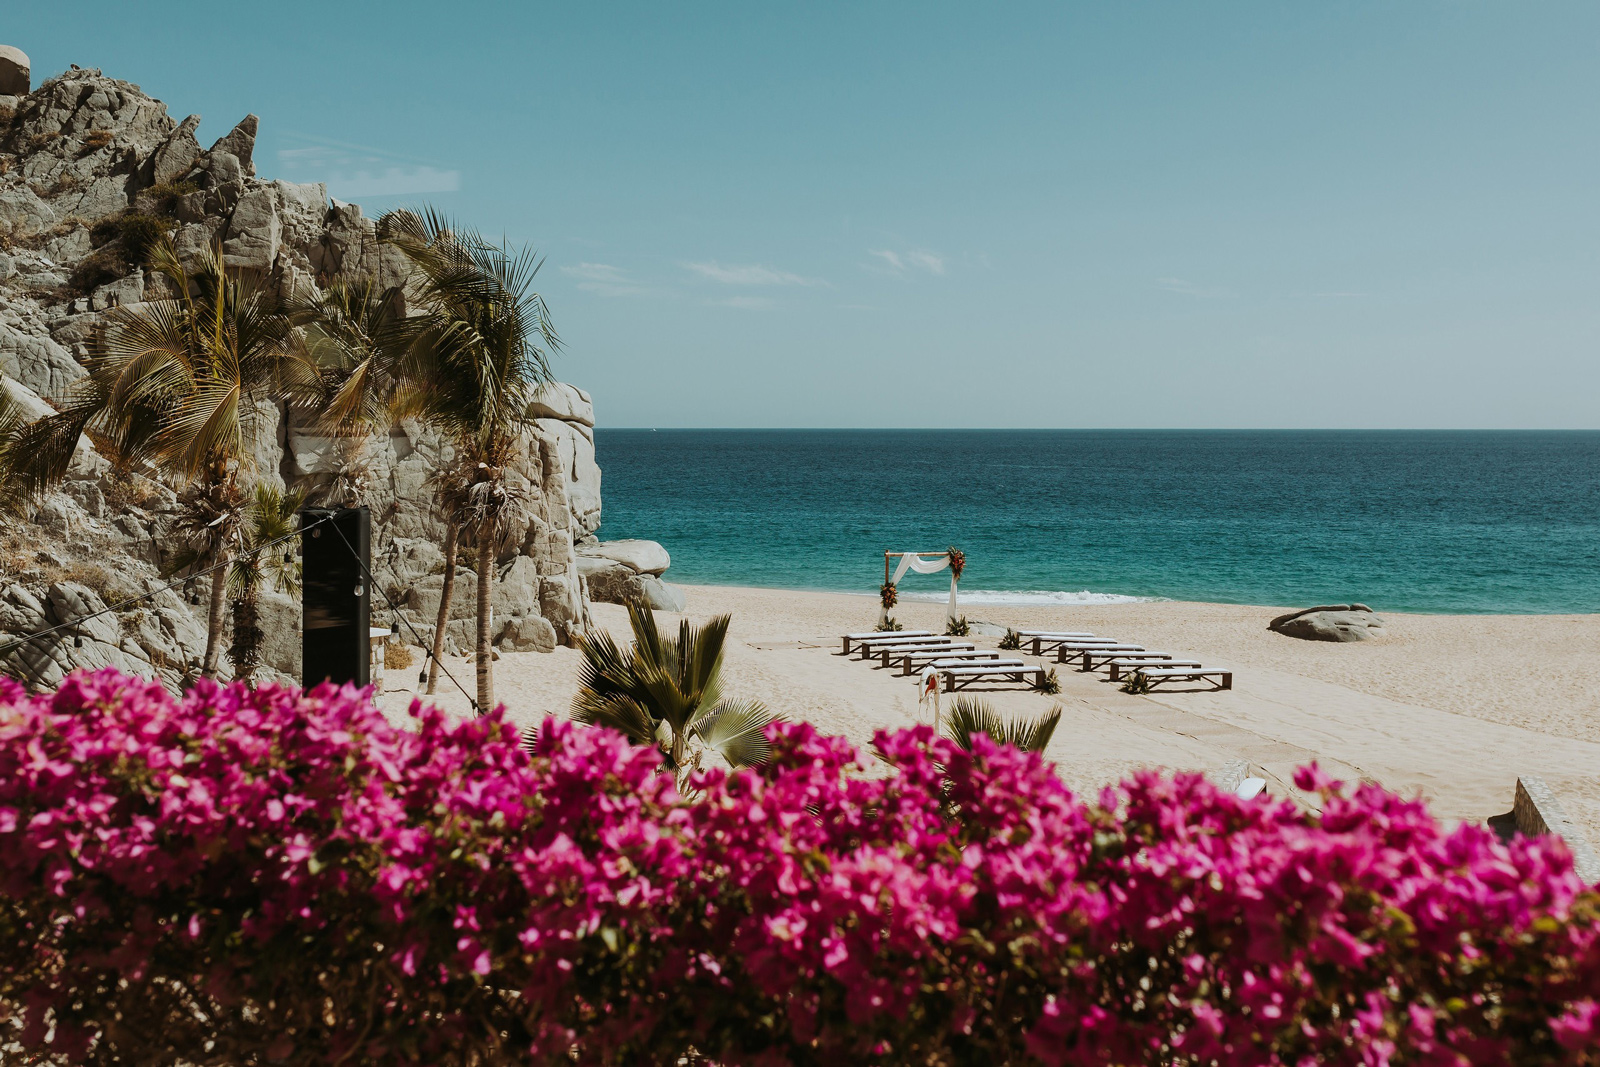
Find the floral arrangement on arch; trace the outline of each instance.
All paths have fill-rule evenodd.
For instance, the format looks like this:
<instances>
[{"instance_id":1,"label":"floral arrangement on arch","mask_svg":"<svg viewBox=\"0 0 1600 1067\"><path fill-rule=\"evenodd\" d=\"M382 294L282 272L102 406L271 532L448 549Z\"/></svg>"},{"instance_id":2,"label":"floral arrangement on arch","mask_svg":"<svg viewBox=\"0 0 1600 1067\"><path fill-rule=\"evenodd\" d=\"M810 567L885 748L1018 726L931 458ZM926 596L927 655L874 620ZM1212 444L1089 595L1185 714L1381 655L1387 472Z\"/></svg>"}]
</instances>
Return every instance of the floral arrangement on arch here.
<instances>
[{"instance_id":1,"label":"floral arrangement on arch","mask_svg":"<svg viewBox=\"0 0 1600 1067\"><path fill-rule=\"evenodd\" d=\"M883 607L886 611L892 609L896 606L898 599L897 590L895 584L890 582L884 582L880 589L880 598Z\"/></svg>"},{"instance_id":2,"label":"floral arrangement on arch","mask_svg":"<svg viewBox=\"0 0 1600 1067\"><path fill-rule=\"evenodd\" d=\"M965 564L965 553L951 545L947 550L953 581L960 582Z\"/></svg>"}]
</instances>

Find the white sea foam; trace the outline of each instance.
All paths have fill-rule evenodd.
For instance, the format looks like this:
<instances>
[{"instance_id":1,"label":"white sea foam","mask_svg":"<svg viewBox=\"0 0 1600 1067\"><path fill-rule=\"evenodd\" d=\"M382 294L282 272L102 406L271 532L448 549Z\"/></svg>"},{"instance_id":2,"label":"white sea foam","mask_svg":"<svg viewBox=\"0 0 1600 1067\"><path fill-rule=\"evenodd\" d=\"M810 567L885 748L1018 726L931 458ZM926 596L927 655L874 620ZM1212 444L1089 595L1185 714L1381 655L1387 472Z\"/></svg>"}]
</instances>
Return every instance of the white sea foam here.
<instances>
[{"instance_id":1,"label":"white sea foam","mask_svg":"<svg viewBox=\"0 0 1600 1067\"><path fill-rule=\"evenodd\" d=\"M970 590L963 588L958 591L958 603L978 605L1097 605L1162 601L1169 598L1155 597L1140 597L1084 590L1080 591ZM899 597L906 600L942 602L948 600L948 593L902 592Z\"/></svg>"}]
</instances>

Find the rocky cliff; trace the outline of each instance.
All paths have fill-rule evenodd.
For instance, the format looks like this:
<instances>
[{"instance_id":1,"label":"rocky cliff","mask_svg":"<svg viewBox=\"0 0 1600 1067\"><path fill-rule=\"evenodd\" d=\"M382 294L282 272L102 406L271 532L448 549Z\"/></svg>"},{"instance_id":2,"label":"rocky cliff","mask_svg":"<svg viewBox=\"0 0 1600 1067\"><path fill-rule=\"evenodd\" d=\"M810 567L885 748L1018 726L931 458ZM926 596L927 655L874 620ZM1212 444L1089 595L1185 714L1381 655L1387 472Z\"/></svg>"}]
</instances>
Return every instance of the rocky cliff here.
<instances>
[{"instance_id":1,"label":"rocky cliff","mask_svg":"<svg viewBox=\"0 0 1600 1067\"><path fill-rule=\"evenodd\" d=\"M181 255L192 254L220 237L228 264L257 272L283 295L343 275L395 286L404 282L404 258L375 239L375 225L357 205L331 201L322 186L258 178L254 156L257 119L251 114L207 149L196 140L199 115L177 119L136 85L75 67L31 90L25 56L12 47L0 50L0 130L0 383L31 415L45 414L79 377L108 309L160 297L159 282L139 265L151 233L170 232ZM171 553L176 496L151 470L117 471L84 440L67 481L0 537L0 643L158 586L157 571ZM443 562L434 473L451 460L452 447L428 427L405 422L363 443L328 439L280 407L261 409L254 476L309 491L318 502L369 506L374 520L375 618L386 624L401 615L426 635L435 621ZM573 546L592 539L600 520L600 473L595 461L592 403L582 389L560 384L542 394L514 469L526 502L502 551L494 597L497 635L517 648L551 648L587 626L586 592ZM14 654L0 666L39 685L51 685L71 666L110 664L178 682L203 649L203 581ZM287 597L272 594L263 608L267 665L292 678L299 670L298 606ZM460 578L448 635L462 649L469 647L475 578L469 571Z\"/></svg>"}]
</instances>

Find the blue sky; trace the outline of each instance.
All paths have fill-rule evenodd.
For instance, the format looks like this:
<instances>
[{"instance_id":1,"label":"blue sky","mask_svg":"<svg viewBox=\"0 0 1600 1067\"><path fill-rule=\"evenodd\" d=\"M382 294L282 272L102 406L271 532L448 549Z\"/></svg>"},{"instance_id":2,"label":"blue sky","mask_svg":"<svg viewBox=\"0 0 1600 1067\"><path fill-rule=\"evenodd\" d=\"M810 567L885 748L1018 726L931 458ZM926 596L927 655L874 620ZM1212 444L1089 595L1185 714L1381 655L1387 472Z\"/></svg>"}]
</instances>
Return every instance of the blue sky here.
<instances>
[{"instance_id":1,"label":"blue sky","mask_svg":"<svg viewBox=\"0 0 1600 1067\"><path fill-rule=\"evenodd\" d=\"M257 168L265 177L328 178L371 212L422 200L548 256L540 281L566 345L557 371L593 392L602 424L621 426L1600 427L1600 137L1600 5L1546 2L1000 4L311 4L253 5L96 2L8 11L3 40L30 53L37 81L75 62L136 82L180 116L198 111L206 144L251 110L262 116Z\"/></svg>"}]
</instances>

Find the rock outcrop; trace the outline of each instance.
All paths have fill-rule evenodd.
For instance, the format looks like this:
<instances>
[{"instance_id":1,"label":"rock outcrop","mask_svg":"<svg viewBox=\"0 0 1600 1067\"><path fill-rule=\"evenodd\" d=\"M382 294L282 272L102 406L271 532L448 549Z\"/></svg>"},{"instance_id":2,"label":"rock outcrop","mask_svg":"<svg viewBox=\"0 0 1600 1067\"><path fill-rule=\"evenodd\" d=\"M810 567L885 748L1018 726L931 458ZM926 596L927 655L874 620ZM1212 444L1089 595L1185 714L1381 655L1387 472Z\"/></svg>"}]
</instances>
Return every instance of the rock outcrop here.
<instances>
[{"instance_id":1,"label":"rock outcrop","mask_svg":"<svg viewBox=\"0 0 1600 1067\"><path fill-rule=\"evenodd\" d=\"M1269 629L1287 636L1305 640L1333 642L1349 642L1366 640L1382 634L1383 620L1364 604L1346 604L1317 606L1277 617L1269 625Z\"/></svg>"},{"instance_id":2,"label":"rock outcrop","mask_svg":"<svg viewBox=\"0 0 1600 1067\"><path fill-rule=\"evenodd\" d=\"M577 546L577 567L585 582L591 599L601 602L624 604L641 603L657 610L682 612L687 606L683 590L662 581L659 576L670 567L670 556L660 544L645 540L619 540L608 542L583 543Z\"/></svg>"},{"instance_id":3,"label":"rock outcrop","mask_svg":"<svg viewBox=\"0 0 1600 1067\"><path fill-rule=\"evenodd\" d=\"M20 96L30 92L31 63L27 55L13 46L0 45L0 96Z\"/></svg>"},{"instance_id":4,"label":"rock outcrop","mask_svg":"<svg viewBox=\"0 0 1600 1067\"><path fill-rule=\"evenodd\" d=\"M29 92L27 56L0 46L0 384L33 417L49 413L79 378L109 309L164 296L163 281L140 268L134 225L171 232L181 258L219 241L228 265L252 271L283 298L339 276L402 287L409 271L402 254L377 240L375 223L357 205L330 200L323 185L259 179L254 152L259 120L249 115L206 149L198 141L199 115L177 120L136 85L75 67ZM428 426L406 422L365 441L327 438L280 406L261 407L254 477L305 491L320 504L369 506L373 517L373 568L383 595L373 601L379 622L431 639L444 566L435 474L455 458L451 444ZM593 541L602 516L591 397L581 389L558 382L541 391L510 469L520 508L498 554L492 598L500 647L547 650L585 631L589 619L576 544ZM116 475L85 438L68 479L0 540L0 642L67 618L74 605L93 605L103 574L142 592L174 550L175 493L146 470ZM0 663L40 685L52 684L69 663L108 662L177 684L203 649L202 594L185 590L106 617L75 644L34 647ZM291 598L271 594L263 601L264 663L292 678L299 670L298 608ZM472 645L475 581L464 553L447 637L460 650ZM88 584L67 578L86 567L93 573Z\"/></svg>"}]
</instances>

